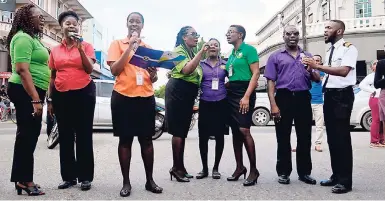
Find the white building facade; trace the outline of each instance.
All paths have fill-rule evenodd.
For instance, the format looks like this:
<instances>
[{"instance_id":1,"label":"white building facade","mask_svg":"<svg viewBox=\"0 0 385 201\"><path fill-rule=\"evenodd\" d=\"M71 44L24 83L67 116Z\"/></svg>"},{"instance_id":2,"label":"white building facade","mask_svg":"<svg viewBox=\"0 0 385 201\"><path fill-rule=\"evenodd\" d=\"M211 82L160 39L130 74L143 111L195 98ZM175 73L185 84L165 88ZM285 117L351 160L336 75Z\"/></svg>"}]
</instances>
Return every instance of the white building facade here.
<instances>
[{"instance_id":1,"label":"white building facade","mask_svg":"<svg viewBox=\"0 0 385 201\"><path fill-rule=\"evenodd\" d=\"M94 17L90 14L87 10L78 0L16 0L16 9L17 9L26 4L34 4L40 9L43 14L45 19L44 34L42 40L42 42L46 47L51 48L59 44L63 40L63 35L60 24L58 22L58 17L61 13L65 11L72 10L78 14L80 18L81 23L86 20ZM0 38L6 37L8 34L12 26L13 19L15 12L5 11L0 11ZM9 76L9 72L10 64L7 50L0 49L0 83L3 84ZM100 69L94 69L93 76L100 76ZM80 31L82 34L82 26Z\"/></svg>"},{"instance_id":2,"label":"white building facade","mask_svg":"<svg viewBox=\"0 0 385 201\"><path fill-rule=\"evenodd\" d=\"M308 51L313 54L325 55L325 51L330 45L325 45L323 36L325 24L329 19L339 19L345 22L346 28L344 39L355 45L359 51L359 56L357 64L357 77L360 81L370 70L367 68L372 60L385 58L384 47L383 41L385 41L385 4L384 0L306 0L306 33L308 44ZM263 26L256 32L256 41L255 45L260 55L260 67L266 66L266 62L271 53L284 46L283 41L283 27L287 25L296 25L299 29L302 37L302 13L301 0L291 0L286 5Z\"/></svg>"}]
</instances>

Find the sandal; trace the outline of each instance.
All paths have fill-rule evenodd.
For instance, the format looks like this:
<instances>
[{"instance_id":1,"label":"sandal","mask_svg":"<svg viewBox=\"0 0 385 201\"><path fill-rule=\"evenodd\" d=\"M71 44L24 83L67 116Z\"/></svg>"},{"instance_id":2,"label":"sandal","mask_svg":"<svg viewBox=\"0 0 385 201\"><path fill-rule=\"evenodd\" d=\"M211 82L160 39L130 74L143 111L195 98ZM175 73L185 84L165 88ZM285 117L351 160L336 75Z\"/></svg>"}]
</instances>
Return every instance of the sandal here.
<instances>
[{"instance_id":1,"label":"sandal","mask_svg":"<svg viewBox=\"0 0 385 201\"><path fill-rule=\"evenodd\" d=\"M38 187L36 185L32 186L27 186L26 184L22 183L15 183L15 189L17 190L17 194L20 195L21 195L23 190L29 195L27 196L34 196L45 195L45 193L38 189Z\"/></svg>"}]
</instances>

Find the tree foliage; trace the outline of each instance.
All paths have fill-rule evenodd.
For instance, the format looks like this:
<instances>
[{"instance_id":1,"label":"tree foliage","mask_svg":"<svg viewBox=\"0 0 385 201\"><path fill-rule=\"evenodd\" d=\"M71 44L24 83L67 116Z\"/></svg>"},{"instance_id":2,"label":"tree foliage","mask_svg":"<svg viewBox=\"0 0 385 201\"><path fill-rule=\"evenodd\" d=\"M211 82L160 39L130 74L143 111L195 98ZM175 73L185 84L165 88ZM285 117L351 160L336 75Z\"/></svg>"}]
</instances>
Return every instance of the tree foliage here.
<instances>
[{"instance_id":1,"label":"tree foliage","mask_svg":"<svg viewBox=\"0 0 385 201\"><path fill-rule=\"evenodd\" d=\"M161 86L157 89L155 91L155 97L159 98L163 98L164 100L165 96L165 93L166 85L163 85Z\"/></svg>"}]
</instances>

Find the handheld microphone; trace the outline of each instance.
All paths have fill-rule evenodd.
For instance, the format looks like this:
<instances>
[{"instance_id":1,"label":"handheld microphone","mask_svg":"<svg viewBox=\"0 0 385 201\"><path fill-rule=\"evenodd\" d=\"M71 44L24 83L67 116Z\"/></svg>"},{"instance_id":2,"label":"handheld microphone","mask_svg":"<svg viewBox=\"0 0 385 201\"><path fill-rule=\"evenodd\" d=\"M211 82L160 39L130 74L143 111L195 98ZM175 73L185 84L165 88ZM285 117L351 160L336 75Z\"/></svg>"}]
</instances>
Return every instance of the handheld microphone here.
<instances>
[{"instance_id":1,"label":"handheld microphone","mask_svg":"<svg viewBox=\"0 0 385 201\"><path fill-rule=\"evenodd\" d=\"M300 55L301 59L306 58L306 55L304 53L300 53ZM307 64L304 64L305 69L309 68L308 67Z\"/></svg>"},{"instance_id":2,"label":"handheld microphone","mask_svg":"<svg viewBox=\"0 0 385 201\"><path fill-rule=\"evenodd\" d=\"M74 32L69 32L69 36L76 40L78 40L80 42L84 41L82 40L84 39L80 36L76 35L76 33Z\"/></svg>"}]
</instances>

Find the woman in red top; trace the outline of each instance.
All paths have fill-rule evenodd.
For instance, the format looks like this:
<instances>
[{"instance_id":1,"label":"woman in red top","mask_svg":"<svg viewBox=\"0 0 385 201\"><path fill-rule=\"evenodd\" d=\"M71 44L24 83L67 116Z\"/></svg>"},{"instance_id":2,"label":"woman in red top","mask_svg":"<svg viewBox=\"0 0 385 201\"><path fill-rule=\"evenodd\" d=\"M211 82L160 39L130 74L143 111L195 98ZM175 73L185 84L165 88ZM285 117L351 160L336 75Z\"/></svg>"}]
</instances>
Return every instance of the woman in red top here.
<instances>
[{"instance_id":1,"label":"woman in red top","mask_svg":"<svg viewBox=\"0 0 385 201\"><path fill-rule=\"evenodd\" d=\"M90 76L95 62L95 55L93 46L79 39L79 17L74 11L67 11L59 14L59 23L61 26L65 37L61 44L53 48L50 55L49 66L51 69L51 80L48 95L48 109L51 115L53 110L58 124L60 149L60 158L61 174L63 182L57 187L60 189L66 189L80 182L82 190L89 190L94 176L94 163L92 133L93 122L96 98L96 90L95 85ZM76 160L74 146L75 134L76 132Z\"/></svg>"}]
</instances>

